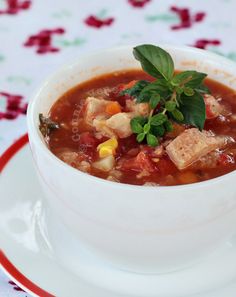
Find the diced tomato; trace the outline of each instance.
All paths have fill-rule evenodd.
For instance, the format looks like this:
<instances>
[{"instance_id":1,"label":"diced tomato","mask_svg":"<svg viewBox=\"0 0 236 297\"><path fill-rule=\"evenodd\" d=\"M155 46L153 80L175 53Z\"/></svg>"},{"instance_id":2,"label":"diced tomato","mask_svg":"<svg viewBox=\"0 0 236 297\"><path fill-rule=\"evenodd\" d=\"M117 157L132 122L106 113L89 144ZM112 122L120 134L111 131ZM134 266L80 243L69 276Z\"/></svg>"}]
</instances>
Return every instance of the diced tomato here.
<instances>
[{"instance_id":1,"label":"diced tomato","mask_svg":"<svg viewBox=\"0 0 236 297\"><path fill-rule=\"evenodd\" d=\"M225 165L234 164L235 162L234 157L230 155L223 153L221 155L220 153L219 160L219 164L221 165Z\"/></svg>"},{"instance_id":2,"label":"diced tomato","mask_svg":"<svg viewBox=\"0 0 236 297\"><path fill-rule=\"evenodd\" d=\"M78 151L79 153L83 153L85 156L87 161L88 160L94 160L95 157L96 159L97 152L96 148L98 144L99 144L97 139L89 132L85 132L80 135L80 137Z\"/></svg>"},{"instance_id":3,"label":"diced tomato","mask_svg":"<svg viewBox=\"0 0 236 297\"><path fill-rule=\"evenodd\" d=\"M123 155L127 153L129 151L134 148L139 148L139 145L137 144L136 137L133 133L132 135L126 138L120 139L119 140L119 146L117 152L119 155Z\"/></svg>"},{"instance_id":4,"label":"diced tomato","mask_svg":"<svg viewBox=\"0 0 236 297\"><path fill-rule=\"evenodd\" d=\"M139 164L141 168L149 172L154 172L155 170L154 164L152 162L148 156L148 155L143 152L141 152L137 155L136 160L137 164Z\"/></svg>"},{"instance_id":5,"label":"diced tomato","mask_svg":"<svg viewBox=\"0 0 236 297\"><path fill-rule=\"evenodd\" d=\"M143 152L148 155L151 156L153 155L154 149L154 148L147 145L142 145L141 148L142 152Z\"/></svg>"},{"instance_id":6,"label":"diced tomato","mask_svg":"<svg viewBox=\"0 0 236 297\"><path fill-rule=\"evenodd\" d=\"M180 172L178 175L179 182L182 184L189 184L198 182L199 180L198 176L193 172L189 171L184 171L186 172Z\"/></svg>"},{"instance_id":7,"label":"diced tomato","mask_svg":"<svg viewBox=\"0 0 236 297\"><path fill-rule=\"evenodd\" d=\"M120 105L121 107L125 108L127 99L131 99L131 96L127 95L129 94L121 95L121 92L125 90L133 87L137 81L138 80L133 80L128 83L125 84L121 84L116 87L116 89L115 87L111 93L110 91L109 98L112 101L117 101Z\"/></svg>"},{"instance_id":8,"label":"diced tomato","mask_svg":"<svg viewBox=\"0 0 236 297\"><path fill-rule=\"evenodd\" d=\"M176 166L174 164L168 157L163 157L165 158L161 158L157 164L156 164L162 176L167 175L175 173L177 170Z\"/></svg>"},{"instance_id":9,"label":"diced tomato","mask_svg":"<svg viewBox=\"0 0 236 297\"><path fill-rule=\"evenodd\" d=\"M135 158L131 158L126 160L123 160L121 167L121 170L131 170L135 171L140 172L144 170L151 173L156 171L155 165L154 164L150 159L144 152L140 152Z\"/></svg>"},{"instance_id":10,"label":"diced tomato","mask_svg":"<svg viewBox=\"0 0 236 297\"><path fill-rule=\"evenodd\" d=\"M86 145L88 147L95 148L97 146L98 142L96 138L89 132L85 132L80 135L80 137L79 144L82 145Z\"/></svg>"},{"instance_id":11,"label":"diced tomato","mask_svg":"<svg viewBox=\"0 0 236 297\"><path fill-rule=\"evenodd\" d=\"M110 92L109 96L109 100L114 101L119 103L122 108L125 108L126 104L126 100L131 98L129 97L131 96L125 95L122 96L120 95L121 91L119 88L119 86L116 88L111 92Z\"/></svg>"},{"instance_id":12,"label":"diced tomato","mask_svg":"<svg viewBox=\"0 0 236 297\"><path fill-rule=\"evenodd\" d=\"M141 150L137 147L135 148L130 149L127 153L127 155L133 157L137 156L140 151Z\"/></svg>"}]
</instances>

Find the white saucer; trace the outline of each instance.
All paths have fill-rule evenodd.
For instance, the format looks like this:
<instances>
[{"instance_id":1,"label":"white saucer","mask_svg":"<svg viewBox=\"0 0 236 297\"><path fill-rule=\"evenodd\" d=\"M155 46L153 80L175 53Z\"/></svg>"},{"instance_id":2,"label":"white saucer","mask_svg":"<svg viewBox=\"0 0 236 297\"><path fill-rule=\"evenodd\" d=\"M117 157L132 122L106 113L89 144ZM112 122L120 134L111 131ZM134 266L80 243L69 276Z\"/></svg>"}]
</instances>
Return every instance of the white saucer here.
<instances>
[{"instance_id":1,"label":"white saucer","mask_svg":"<svg viewBox=\"0 0 236 297\"><path fill-rule=\"evenodd\" d=\"M0 159L0 245L1 249L0 256L0 263L4 271L11 276L18 285L35 296L45 297L49 296L68 297L192 297L236 297L236 237L224 245L208 258L193 267L173 273L159 275L135 274L118 270L102 262L86 250L72 237L64 238L63 226L58 221L58 233L50 234L50 220L46 219L44 208L43 194L40 188L34 168L26 136L24 136L5 153ZM59 245L55 246L54 242L60 241Z\"/></svg>"}]
</instances>

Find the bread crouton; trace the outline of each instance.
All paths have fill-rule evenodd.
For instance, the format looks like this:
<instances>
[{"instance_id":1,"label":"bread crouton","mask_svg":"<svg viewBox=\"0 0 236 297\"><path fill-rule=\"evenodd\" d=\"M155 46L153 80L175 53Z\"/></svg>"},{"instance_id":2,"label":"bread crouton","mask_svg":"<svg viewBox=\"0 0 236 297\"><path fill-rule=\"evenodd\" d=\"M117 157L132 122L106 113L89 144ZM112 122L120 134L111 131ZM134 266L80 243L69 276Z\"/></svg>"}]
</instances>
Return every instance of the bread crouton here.
<instances>
[{"instance_id":1,"label":"bread crouton","mask_svg":"<svg viewBox=\"0 0 236 297\"><path fill-rule=\"evenodd\" d=\"M227 137L221 136L215 136L210 133L205 131L201 132L195 128L190 129L186 130L177 137L166 147L166 151L168 155L179 170L184 169L200 158L212 151L216 149L222 148L227 142Z\"/></svg>"}]
</instances>

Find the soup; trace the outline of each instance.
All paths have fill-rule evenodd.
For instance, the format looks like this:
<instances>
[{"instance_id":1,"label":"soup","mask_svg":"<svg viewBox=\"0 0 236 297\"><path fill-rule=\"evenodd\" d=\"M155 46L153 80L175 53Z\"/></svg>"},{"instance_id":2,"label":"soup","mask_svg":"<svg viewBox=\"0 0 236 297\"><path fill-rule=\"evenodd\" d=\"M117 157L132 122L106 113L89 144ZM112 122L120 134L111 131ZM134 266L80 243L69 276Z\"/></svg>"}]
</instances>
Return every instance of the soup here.
<instances>
[{"instance_id":1,"label":"soup","mask_svg":"<svg viewBox=\"0 0 236 297\"><path fill-rule=\"evenodd\" d=\"M211 179L225 174L235 170L236 144L234 140L236 136L236 95L235 91L217 82L191 72L185 73L174 72L170 85L167 79L168 84L166 92L166 83L162 77L152 76L153 70L149 71L135 70L125 70L96 77L79 85L65 93L52 107L48 117L40 115L40 128L50 149L58 158L77 169L94 176L115 182L137 185L156 186L167 186L194 183ZM195 83L198 76L199 82Z\"/></svg>"}]
</instances>

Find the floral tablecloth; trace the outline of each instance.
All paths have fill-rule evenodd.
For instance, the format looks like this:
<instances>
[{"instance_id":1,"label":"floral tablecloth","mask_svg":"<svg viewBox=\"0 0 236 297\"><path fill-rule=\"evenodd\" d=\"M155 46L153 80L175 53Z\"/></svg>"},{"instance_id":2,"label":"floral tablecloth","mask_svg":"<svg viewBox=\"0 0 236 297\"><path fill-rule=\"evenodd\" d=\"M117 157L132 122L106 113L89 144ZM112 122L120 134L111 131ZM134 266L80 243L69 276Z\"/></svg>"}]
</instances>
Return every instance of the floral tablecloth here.
<instances>
[{"instance_id":1,"label":"floral tablecloth","mask_svg":"<svg viewBox=\"0 0 236 297\"><path fill-rule=\"evenodd\" d=\"M28 102L34 91L49 74L54 71L62 64L88 52L101 48L124 44L157 43L185 44L217 52L231 59L236 60L236 19L235 15L236 7L236 0L86 0L0 0L0 154L27 130L25 116ZM0 271L0 297L21 296L29 296L4 275Z\"/></svg>"}]
</instances>

